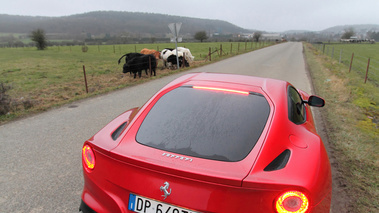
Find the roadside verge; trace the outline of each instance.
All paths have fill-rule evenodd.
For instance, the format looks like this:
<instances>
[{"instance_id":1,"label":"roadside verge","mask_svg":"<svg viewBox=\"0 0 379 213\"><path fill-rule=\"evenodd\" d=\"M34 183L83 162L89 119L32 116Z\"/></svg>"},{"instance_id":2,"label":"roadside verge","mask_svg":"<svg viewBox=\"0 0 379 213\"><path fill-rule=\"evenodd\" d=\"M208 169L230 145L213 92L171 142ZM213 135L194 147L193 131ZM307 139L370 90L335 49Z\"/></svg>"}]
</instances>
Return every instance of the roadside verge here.
<instances>
[{"instance_id":1,"label":"roadside verge","mask_svg":"<svg viewBox=\"0 0 379 213\"><path fill-rule=\"evenodd\" d=\"M321 54L317 49L313 48L311 44L304 44L306 60L316 94L322 97L326 100L326 107L318 112L322 115L317 117L321 117L325 126L325 130L319 130L319 134L324 134L327 141L326 145L328 150L333 172L333 185L332 212L378 212L378 185L379 181L378 162L378 156L376 152L379 148L378 137L379 133L377 123L375 123L375 113L378 109L378 102L377 95L372 94L368 91L379 93L378 88L372 85L360 83L359 78L356 73L349 73L345 66L330 58ZM365 100L366 105L363 105L362 100Z\"/></svg>"}]
</instances>

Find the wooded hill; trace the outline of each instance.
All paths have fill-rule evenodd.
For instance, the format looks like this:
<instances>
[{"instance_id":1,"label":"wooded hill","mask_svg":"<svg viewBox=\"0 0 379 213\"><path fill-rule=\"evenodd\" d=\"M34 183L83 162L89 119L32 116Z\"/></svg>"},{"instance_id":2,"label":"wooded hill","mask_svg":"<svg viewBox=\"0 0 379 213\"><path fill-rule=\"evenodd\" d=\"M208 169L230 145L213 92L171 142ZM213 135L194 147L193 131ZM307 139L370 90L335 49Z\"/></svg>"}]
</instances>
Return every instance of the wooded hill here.
<instances>
[{"instance_id":1,"label":"wooded hill","mask_svg":"<svg viewBox=\"0 0 379 213\"><path fill-rule=\"evenodd\" d=\"M0 14L0 33L16 33L23 34L28 33L38 28L42 29L48 34L75 35L84 35L82 34L93 35L122 36L130 36L137 35L143 37L148 36L163 37L170 33L168 26L169 23L176 23L181 22L182 26L180 32L182 35L191 34L192 36L199 31L205 31L208 33L231 34L252 32L222 20L215 20L175 16L149 13L131 12L98 11L81 14L59 17L42 17L26 16L8 15Z\"/></svg>"}]
</instances>

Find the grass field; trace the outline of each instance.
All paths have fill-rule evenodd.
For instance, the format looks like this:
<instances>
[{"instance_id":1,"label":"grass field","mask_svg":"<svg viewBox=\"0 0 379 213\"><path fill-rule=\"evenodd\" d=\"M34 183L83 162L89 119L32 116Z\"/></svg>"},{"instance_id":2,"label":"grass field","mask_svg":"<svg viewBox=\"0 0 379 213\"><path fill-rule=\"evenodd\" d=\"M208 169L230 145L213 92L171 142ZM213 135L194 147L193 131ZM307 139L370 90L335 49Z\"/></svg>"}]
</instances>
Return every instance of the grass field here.
<instances>
[{"instance_id":1,"label":"grass field","mask_svg":"<svg viewBox=\"0 0 379 213\"><path fill-rule=\"evenodd\" d=\"M352 70L359 73L360 76L364 79L367 71L368 59L370 58L369 70L368 75L368 80L375 82L379 87L379 43L373 44L363 43L357 44L353 44L329 43L331 44L319 45L315 45L322 53L331 57L337 61L342 63L348 66L347 69L349 69L350 64L353 52L354 54L352 66Z\"/></svg>"},{"instance_id":2,"label":"grass field","mask_svg":"<svg viewBox=\"0 0 379 213\"><path fill-rule=\"evenodd\" d=\"M123 54L131 52L138 52L144 48L161 50L168 47L174 48L176 44L170 43L164 44L160 43L158 44L141 44L88 46L88 52L82 52L82 46L53 46L43 51L39 51L35 48L0 48L0 82L10 88L5 93L11 97L11 111L5 115L0 115L0 123L5 122L24 115L45 110L49 108L101 93L103 93L113 90L149 80L154 78L143 75L141 79L134 79L128 75L122 74L122 64L116 63ZM226 42L224 43L180 43L179 46L183 46L189 48L193 56L195 56L195 62L191 64L191 67L198 66L205 63L209 63L209 60L205 60L210 48L212 52L222 46L223 52L222 57L216 53L212 54L212 61L216 61L222 58L264 47L271 44L267 43L235 42ZM157 77L163 76L175 71L166 69L162 70L162 62L159 62L157 70ZM85 66L89 90L89 94L86 94L83 71L83 66Z\"/></svg>"},{"instance_id":3,"label":"grass field","mask_svg":"<svg viewBox=\"0 0 379 213\"><path fill-rule=\"evenodd\" d=\"M334 167L338 168L338 173L332 175L336 177L341 188L344 188L347 194L346 202L350 204L348 212L379 212L379 205L378 201L379 193L379 157L378 153L379 147L379 130L378 126L379 118L379 89L376 82L372 80L365 83L360 72L353 71L349 73L349 67L344 64L340 64L338 59L332 58L328 55L322 54L322 50L311 45L305 45L307 60L317 94L326 99L326 106L322 109L327 127L328 140L332 148L333 155L336 159ZM339 45L338 47L344 47L344 52L348 48L364 57L377 57L379 53L371 50L379 47L378 45Z\"/></svg>"}]
</instances>

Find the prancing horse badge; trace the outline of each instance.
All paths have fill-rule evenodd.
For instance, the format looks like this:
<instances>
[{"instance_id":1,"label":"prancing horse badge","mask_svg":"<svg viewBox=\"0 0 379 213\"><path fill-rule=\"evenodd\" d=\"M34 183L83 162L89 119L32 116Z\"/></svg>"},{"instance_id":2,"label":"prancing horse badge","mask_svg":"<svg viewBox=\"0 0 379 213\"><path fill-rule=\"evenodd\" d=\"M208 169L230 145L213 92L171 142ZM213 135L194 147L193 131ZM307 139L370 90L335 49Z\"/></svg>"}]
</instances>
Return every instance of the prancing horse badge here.
<instances>
[{"instance_id":1,"label":"prancing horse badge","mask_svg":"<svg viewBox=\"0 0 379 213\"><path fill-rule=\"evenodd\" d=\"M166 182L163 184L165 185L160 187L160 191L163 191L164 195L161 196L164 197L164 201L171 193L171 188L170 190L169 188L169 184L170 183ZM168 190L168 188L169 189L169 193Z\"/></svg>"}]
</instances>

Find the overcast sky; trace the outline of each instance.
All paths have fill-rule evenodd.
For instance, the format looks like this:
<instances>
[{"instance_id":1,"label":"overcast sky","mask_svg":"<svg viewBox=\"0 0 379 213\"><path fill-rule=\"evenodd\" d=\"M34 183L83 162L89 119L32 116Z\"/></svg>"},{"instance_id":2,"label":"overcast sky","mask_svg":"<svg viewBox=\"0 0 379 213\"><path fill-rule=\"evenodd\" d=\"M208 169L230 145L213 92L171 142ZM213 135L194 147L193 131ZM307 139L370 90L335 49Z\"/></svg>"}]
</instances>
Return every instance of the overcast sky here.
<instances>
[{"instance_id":1,"label":"overcast sky","mask_svg":"<svg viewBox=\"0 0 379 213\"><path fill-rule=\"evenodd\" d=\"M289 30L305 30L318 31L338 25L365 24L379 24L379 0L185 0L181 1L175 0L71 0L0 0L0 14L42 16L65 16L94 11L118 11L143 12L174 15L197 18L216 19L226 21L246 29L250 29L274 32L279 32Z\"/></svg>"}]
</instances>

